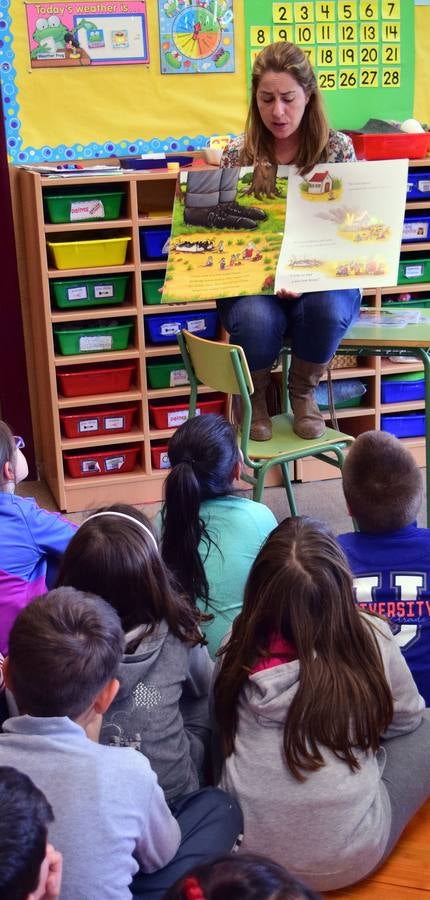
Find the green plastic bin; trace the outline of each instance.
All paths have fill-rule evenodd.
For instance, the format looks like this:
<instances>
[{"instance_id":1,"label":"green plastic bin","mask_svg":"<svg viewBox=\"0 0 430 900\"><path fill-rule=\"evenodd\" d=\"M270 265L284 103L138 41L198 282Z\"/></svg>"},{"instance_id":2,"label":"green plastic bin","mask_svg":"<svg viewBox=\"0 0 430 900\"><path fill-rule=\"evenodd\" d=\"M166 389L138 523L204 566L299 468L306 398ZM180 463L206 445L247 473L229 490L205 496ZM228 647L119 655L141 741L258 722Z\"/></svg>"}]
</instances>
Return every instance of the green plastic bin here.
<instances>
[{"instance_id":1,"label":"green plastic bin","mask_svg":"<svg viewBox=\"0 0 430 900\"><path fill-rule=\"evenodd\" d=\"M147 367L148 383L151 389L161 389L189 384L189 380L180 355L172 358L167 357L162 361L148 363Z\"/></svg>"},{"instance_id":2,"label":"green plastic bin","mask_svg":"<svg viewBox=\"0 0 430 900\"><path fill-rule=\"evenodd\" d=\"M388 301L383 303L383 308L389 308L393 310L399 309L418 308L430 308L430 298L418 299L419 298L409 301Z\"/></svg>"},{"instance_id":3,"label":"green plastic bin","mask_svg":"<svg viewBox=\"0 0 430 900\"><path fill-rule=\"evenodd\" d=\"M146 276L142 278L142 288L145 304L150 305L157 305L161 304L162 298L161 290L164 284L164 277L159 276L155 277L150 277Z\"/></svg>"},{"instance_id":4,"label":"green plastic bin","mask_svg":"<svg viewBox=\"0 0 430 900\"><path fill-rule=\"evenodd\" d=\"M72 279L55 279L50 282L52 298L55 306L62 309L69 309L107 305L117 305L123 303L125 299L127 286L130 278L129 274L110 274L102 276L83 277Z\"/></svg>"},{"instance_id":5,"label":"green plastic bin","mask_svg":"<svg viewBox=\"0 0 430 900\"><path fill-rule=\"evenodd\" d=\"M49 222L56 224L75 222L110 220L119 219L122 201L124 197L124 191L110 192L103 191L97 192L93 191L89 193L55 194L44 193L44 202L45 216Z\"/></svg>"},{"instance_id":6,"label":"green plastic bin","mask_svg":"<svg viewBox=\"0 0 430 900\"><path fill-rule=\"evenodd\" d=\"M53 329L58 352L62 355L84 354L90 352L123 350L127 348L130 340L133 323L129 322L122 322L118 324L107 321L91 327L87 325L77 325L72 328L66 328L62 325L54 325Z\"/></svg>"},{"instance_id":7,"label":"green plastic bin","mask_svg":"<svg viewBox=\"0 0 430 900\"><path fill-rule=\"evenodd\" d=\"M398 284L407 284L420 283L430 281L430 258L417 258L412 256L412 254L406 259L401 259L399 263L398 280Z\"/></svg>"}]
</instances>

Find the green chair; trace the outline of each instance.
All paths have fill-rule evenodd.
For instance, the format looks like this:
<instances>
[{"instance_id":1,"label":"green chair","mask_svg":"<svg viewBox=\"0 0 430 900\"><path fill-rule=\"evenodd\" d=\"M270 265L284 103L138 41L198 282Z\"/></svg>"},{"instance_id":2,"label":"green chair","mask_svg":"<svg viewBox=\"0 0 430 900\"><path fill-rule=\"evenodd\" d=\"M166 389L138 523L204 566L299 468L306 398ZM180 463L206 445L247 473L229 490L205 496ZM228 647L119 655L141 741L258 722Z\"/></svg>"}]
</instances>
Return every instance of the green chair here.
<instances>
[{"instance_id":1,"label":"green chair","mask_svg":"<svg viewBox=\"0 0 430 900\"><path fill-rule=\"evenodd\" d=\"M251 411L251 396L254 390L251 376L243 348L235 345L203 339L184 329L178 336L179 343L184 363L191 385L189 414L192 418L196 412L197 388L198 382L227 394L241 396L243 412L239 442L248 471L244 469L241 478L252 485L254 500L261 502L266 474L275 465L280 465L291 513L297 516L297 508L290 479L289 462L311 456L341 469L344 461L344 449L355 438L328 427L323 436L313 440L305 440L295 434L292 427L292 418L288 410L287 372L289 351L286 347L282 352L282 390L284 410L281 414L272 417L273 435L270 441L259 442L250 439Z\"/></svg>"}]
</instances>

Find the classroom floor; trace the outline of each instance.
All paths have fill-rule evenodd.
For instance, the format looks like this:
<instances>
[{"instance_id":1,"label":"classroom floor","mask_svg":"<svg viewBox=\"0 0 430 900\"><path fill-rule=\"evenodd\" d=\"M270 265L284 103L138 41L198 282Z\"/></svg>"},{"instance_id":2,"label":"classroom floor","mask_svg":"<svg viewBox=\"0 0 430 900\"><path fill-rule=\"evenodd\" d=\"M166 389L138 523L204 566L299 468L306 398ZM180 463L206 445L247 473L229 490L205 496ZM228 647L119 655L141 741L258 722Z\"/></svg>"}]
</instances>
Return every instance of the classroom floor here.
<instances>
[{"instance_id":1,"label":"classroom floor","mask_svg":"<svg viewBox=\"0 0 430 900\"><path fill-rule=\"evenodd\" d=\"M330 479L325 481L302 483L293 485L300 514L322 518L327 522L336 534L350 531L352 527L350 518L346 510L340 479ZM39 481L26 481L19 484L16 492L22 496L33 496L42 507L51 510L57 510L58 508L45 482ZM290 514L285 491L283 487L270 487L265 489L264 501L272 510L277 520L281 521ZM160 508L161 503L152 503L138 506L150 519L154 517ZM86 510L81 512L65 514L73 521L80 524L90 511ZM418 523L421 527L425 526L425 502L424 500L418 518ZM244 496L251 497L250 491L243 491ZM422 469L424 489L425 485L424 471Z\"/></svg>"}]
</instances>

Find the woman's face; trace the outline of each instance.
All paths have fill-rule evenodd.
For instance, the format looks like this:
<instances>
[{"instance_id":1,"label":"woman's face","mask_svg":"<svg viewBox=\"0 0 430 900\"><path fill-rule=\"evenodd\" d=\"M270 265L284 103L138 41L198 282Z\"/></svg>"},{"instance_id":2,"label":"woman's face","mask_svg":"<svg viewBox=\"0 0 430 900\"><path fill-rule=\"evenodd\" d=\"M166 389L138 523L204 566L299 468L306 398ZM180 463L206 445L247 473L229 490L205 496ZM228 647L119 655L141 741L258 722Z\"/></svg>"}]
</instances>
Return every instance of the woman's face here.
<instances>
[{"instance_id":1,"label":"woman's face","mask_svg":"<svg viewBox=\"0 0 430 900\"><path fill-rule=\"evenodd\" d=\"M303 89L292 75L287 72L280 73L269 70L261 78L256 95L257 106L263 123L277 141L282 141L289 138L295 134L300 126L308 99Z\"/></svg>"}]
</instances>

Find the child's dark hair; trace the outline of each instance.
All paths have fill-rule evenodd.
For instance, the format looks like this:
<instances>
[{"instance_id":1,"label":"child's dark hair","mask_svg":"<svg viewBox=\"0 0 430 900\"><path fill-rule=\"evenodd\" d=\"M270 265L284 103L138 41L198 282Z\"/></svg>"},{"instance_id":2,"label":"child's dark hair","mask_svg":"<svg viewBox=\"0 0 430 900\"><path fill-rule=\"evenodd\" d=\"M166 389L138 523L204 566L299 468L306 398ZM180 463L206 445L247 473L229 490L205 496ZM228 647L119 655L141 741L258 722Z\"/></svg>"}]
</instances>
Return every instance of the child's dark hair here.
<instances>
[{"instance_id":1,"label":"child's dark hair","mask_svg":"<svg viewBox=\"0 0 430 900\"><path fill-rule=\"evenodd\" d=\"M46 853L48 826L54 819L52 809L45 796L33 783L28 776L11 767L0 767L0 897L4 900L26 900L29 895L38 888L40 869Z\"/></svg>"},{"instance_id":2,"label":"child's dark hair","mask_svg":"<svg viewBox=\"0 0 430 900\"><path fill-rule=\"evenodd\" d=\"M172 468L166 480L164 490L164 504L162 514L162 553L165 561L193 605L200 598L208 604L209 598L209 587L203 563L198 550L201 539L205 542L208 550L212 541L200 516L200 505L203 500L226 495L231 488L234 467L239 458L236 434L232 425L221 415L208 414L189 419L179 427L169 441L168 452Z\"/></svg>"},{"instance_id":3,"label":"child's dark hair","mask_svg":"<svg viewBox=\"0 0 430 900\"><path fill-rule=\"evenodd\" d=\"M319 900L319 895L306 887L292 876L280 865L264 857L252 854L241 854L237 856L227 855L198 866L177 881L165 894L165 900Z\"/></svg>"},{"instance_id":4,"label":"child's dark hair","mask_svg":"<svg viewBox=\"0 0 430 900\"><path fill-rule=\"evenodd\" d=\"M59 584L68 585L101 596L112 605L120 617L123 628L126 633L145 625L145 633L151 633L161 620L165 619L171 632L181 640L194 644L201 643L203 639L198 627L200 616L177 591L159 552L149 519L137 509L126 504L115 504L97 512L82 524L70 542L63 557L58 579ZM135 636L134 643L139 643L140 638ZM131 652L135 648L130 645L127 649Z\"/></svg>"},{"instance_id":5,"label":"child's dark hair","mask_svg":"<svg viewBox=\"0 0 430 900\"><path fill-rule=\"evenodd\" d=\"M16 453L16 449L14 437L8 425L4 421L0 420L0 491L2 491L4 483L3 478L3 471L4 467L7 462L13 463Z\"/></svg>"},{"instance_id":6,"label":"child's dark hair","mask_svg":"<svg viewBox=\"0 0 430 900\"><path fill-rule=\"evenodd\" d=\"M348 452L342 472L343 488L348 507L360 530L371 533L381 533L399 530L410 524L416 519L423 498L423 487L421 473L410 451L392 434L381 431L368 431L358 437Z\"/></svg>"},{"instance_id":7,"label":"child's dark hair","mask_svg":"<svg viewBox=\"0 0 430 900\"><path fill-rule=\"evenodd\" d=\"M221 650L223 662L214 686L214 704L222 751L225 758L234 752L240 694L256 661L268 656L271 638L277 634L294 646L300 665L298 689L285 716L283 747L286 764L294 777L301 781L305 779L305 773L315 771L325 764L320 747L325 747L346 763L353 772L360 768L356 750L377 752L381 737L392 720L393 702L375 633L376 626L365 619L355 602L351 570L333 533L322 522L304 517L294 517L284 521L273 530L263 545L253 564L246 584L243 608L233 624L230 640Z\"/></svg>"},{"instance_id":8,"label":"child's dark hair","mask_svg":"<svg viewBox=\"0 0 430 900\"><path fill-rule=\"evenodd\" d=\"M70 587L60 587L35 600L20 612L12 628L9 641L8 671L11 687L20 713L40 717L67 716L74 720L87 710L98 693L109 680L115 677L124 651L124 637L119 617L112 606L99 597L90 595Z\"/></svg>"}]
</instances>

